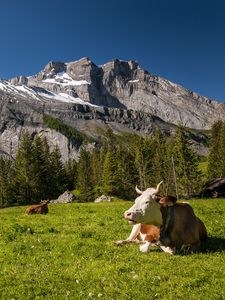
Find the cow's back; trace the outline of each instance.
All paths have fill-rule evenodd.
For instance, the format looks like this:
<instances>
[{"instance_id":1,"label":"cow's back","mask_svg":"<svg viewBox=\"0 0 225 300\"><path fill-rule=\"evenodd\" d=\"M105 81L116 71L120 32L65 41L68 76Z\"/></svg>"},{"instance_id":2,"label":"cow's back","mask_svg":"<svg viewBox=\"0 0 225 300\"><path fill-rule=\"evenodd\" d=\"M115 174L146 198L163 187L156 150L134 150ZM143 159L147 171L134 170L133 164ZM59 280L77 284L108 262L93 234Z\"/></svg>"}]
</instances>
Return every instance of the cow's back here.
<instances>
[{"instance_id":1,"label":"cow's back","mask_svg":"<svg viewBox=\"0 0 225 300\"><path fill-rule=\"evenodd\" d=\"M43 204L39 206L37 210L37 213L40 214L47 214L48 212L48 208L47 204Z\"/></svg>"},{"instance_id":2,"label":"cow's back","mask_svg":"<svg viewBox=\"0 0 225 300\"><path fill-rule=\"evenodd\" d=\"M173 247L182 247L182 245L198 245L200 240L199 233L199 224L200 224L191 206L187 203L176 203L174 206L174 218L173 227L171 231L170 238L170 246Z\"/></svg>"},{"instance_id":3,"label":"cow's back","mask_svg":"<svg viewBox=\"0 0 225 300\"><path fill-rule=\"evenodd\" d=\"M48 206L47 204L49 203L45 203L45 202L40 204L34 205L33 205L30 207L26 209L26 213L29 214L47 214L48 212Z\"/></svg>"}]
</instances>

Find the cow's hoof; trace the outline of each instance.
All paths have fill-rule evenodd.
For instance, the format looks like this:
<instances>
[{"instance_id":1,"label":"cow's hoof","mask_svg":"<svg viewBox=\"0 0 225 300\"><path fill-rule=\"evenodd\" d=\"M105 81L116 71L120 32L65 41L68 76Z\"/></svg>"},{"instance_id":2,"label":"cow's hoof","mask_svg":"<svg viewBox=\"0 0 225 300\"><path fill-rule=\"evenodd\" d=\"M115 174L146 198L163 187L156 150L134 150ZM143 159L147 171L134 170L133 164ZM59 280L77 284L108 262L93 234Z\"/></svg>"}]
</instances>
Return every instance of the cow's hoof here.
<instances>
[{"instance_id":1,"label":"cow's hoof","mask_svg":"<svg viewBox=\"0 0 225 300\"><path fill-rule=\"evenodd\" d=\"M144 244L140 246L140 251L144 253L147 253L149 250L151 244L147 243Z\"/></svg>"}]
</instances>

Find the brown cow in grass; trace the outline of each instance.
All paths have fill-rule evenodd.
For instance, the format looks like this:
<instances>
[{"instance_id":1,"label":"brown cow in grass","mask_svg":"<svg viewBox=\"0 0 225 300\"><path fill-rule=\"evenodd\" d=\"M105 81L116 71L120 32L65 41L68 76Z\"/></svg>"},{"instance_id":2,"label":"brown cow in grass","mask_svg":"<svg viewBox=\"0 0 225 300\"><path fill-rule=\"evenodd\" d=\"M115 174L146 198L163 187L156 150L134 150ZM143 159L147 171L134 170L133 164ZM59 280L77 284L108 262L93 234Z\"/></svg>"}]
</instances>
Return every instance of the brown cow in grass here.
<instances>
[{"instance_id":1,"label":"brown cow in grass","mask_svg":"<svg viewBox=\"0 0 225 300\"><path fill-rule=\"evenodd\" d=\"M51 201L47 200L42 200L40 204L33 205L30 207L26 209L26 213L29 214L47 214L48 212L48 203Z\"/></svg>"},{"instance_id":2,"label":"brown cow in grass","mask_svg":"<svg viewBox=\"0 0 225 300\"><path fill-rule=\"evenodd\" d=\"M141 228L142 224L150 224L159 228L158 246L164 251L173 254L181 251L188 252L195 252L199 250L201 241L204 241L207 237L207 232L204 224L195 214L189 203L177 203L173 197L158 197L159 188L162 183L161 181L156 188L149 188L142 192L136 188L137 193L141 195L135 200L135 204L128 210L124 213L124 217L129 221L129 223L134 225L134 228ZM143 252L147 252L152 243L145 240L145 243L139 248Z\"/></svg>"}]
</instances>

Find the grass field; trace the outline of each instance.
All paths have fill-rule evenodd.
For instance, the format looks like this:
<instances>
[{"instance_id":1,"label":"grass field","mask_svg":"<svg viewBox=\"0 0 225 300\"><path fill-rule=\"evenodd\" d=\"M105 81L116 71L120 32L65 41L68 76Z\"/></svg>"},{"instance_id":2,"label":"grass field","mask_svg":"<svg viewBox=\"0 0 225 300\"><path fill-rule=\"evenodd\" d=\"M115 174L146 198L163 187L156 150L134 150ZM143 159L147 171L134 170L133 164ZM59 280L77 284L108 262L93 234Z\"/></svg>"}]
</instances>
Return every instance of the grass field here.
<instances>
[{"instance_id":1,"label":"grass field","mask_svg":"<svg viewBox=\"0 0 225 300\"><path fill-rule=\"evenodd\" d=\"M113 246L113 241L126 238L130 232L131 227L123 218L122 213L130 206L131 202L121 202L94 204L50 204L48 215L24 215L25 207L6 208L0 210L0 299L23 299L117 299L147 300L152 299L225 299L225 200L196 200L190 201L196 213L205 222L209 236L208 242L204 245L201 253L184 256L179 255L171 256L156 249L152 249L149 253L140 253L138 245L129 245L122 247Z\"/></svg>"}]
</instances>

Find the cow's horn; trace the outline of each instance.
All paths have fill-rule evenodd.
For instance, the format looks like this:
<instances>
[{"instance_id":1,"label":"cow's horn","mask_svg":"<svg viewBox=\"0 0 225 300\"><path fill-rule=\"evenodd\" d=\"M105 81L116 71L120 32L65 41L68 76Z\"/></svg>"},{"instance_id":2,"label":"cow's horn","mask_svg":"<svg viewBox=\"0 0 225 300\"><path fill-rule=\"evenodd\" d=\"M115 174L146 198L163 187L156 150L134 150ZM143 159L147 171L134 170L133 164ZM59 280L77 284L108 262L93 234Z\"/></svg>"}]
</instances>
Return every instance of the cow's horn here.
<instances>
[{"instance_id":1,"label":"cow's horn","mask_svg":"<svg viewBox=\"0 0 225 300\"><path fill-rule=\"evenodd\" d=\"M155 191L154 194L155 195L157 195L159 193L159 189L161 185L163 182L162 180L157 186Z\"/></svg>"},{"instance_id":2,"label":"cow's horn","mask_svg":"<svg viewBox=\"0 0 225 300\"><path fill-rule=\"evenodd\" d=\"M141 190L140 191L136 185L135 189L138 194L142 194L143 192Z\"/></svg>"}]
</instances>

